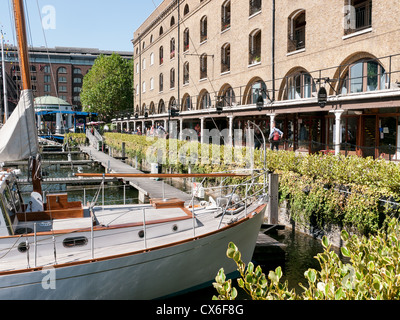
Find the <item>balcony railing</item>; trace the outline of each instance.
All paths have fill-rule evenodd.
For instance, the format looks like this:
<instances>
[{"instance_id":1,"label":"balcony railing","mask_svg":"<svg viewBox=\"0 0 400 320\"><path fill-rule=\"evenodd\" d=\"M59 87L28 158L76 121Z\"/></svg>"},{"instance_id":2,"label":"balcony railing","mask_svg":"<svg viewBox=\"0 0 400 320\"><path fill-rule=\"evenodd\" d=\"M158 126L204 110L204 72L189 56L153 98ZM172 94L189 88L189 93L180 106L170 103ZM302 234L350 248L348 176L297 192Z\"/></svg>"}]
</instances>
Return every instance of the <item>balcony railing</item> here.
<instances>
[{"instance_id":1,"label":"balcony railing","mask_svg":"<svg viewBox=\"0 0 400 320\"><path fill-rule=\"evenodd\" d=\"M371 5L370 1L367 1L366 3L355 8L354 10L355 11L350 13L350 19L348 27L345 30L345 35L346 35L369 28L372 26L372 16Z\"/></svg>"},{"instance_id":2,"label":"balcony railing","mask_svg":"<svg viewBox=\"0 0 400 320\"><path fill-rule=\"evenodd\" d=\"M396 79L399 79L400 75L400 61L400 53L371 60L378 62L386 67L384 74L378 73L368 73L361 77L346 78L346 82L351 82L358 83L363 82L372 83L371 79L383 75L376 81L382 81L378 87L371 85L363 91L369 94L374 91L379 92L392 89L400 89L400 84L396 83ZM312 80L323 78L333 78L332 75L337 73L341 75L341 79L330 83L336 92L331 93L330 87L326 85L329 95L350 96L356 94L357 96L364 92L354 93L350 91L346 92L341 90L343 85L344 77L344 72L353 64L345 64L312 71L308 72ZM232 87L232 94L230 99L237 102L231 107L240 106L240 109L245 105L254 103L247 101L254 101L248 98L249 92L247 83L241 86ZM283 81L287 84L290 77L279 78L275 79L276 88L275 93L275 101L292 101L295 99L289 99L287 92L288 88L293 88L287 85L282 90L278 84ZM296 88L300 92L304 91L311 92L304 97L297 96L297 101L315 99L315 103L317 102L316 93L316 89L309 89L313 87L313 81L300 84ZM272 98L274 94L272 91L272 80L266 80L264 81L270 97ZM202 109L195 104L198 100L196 96L192 96L193 105L192 110ZM206 69L201 70L201 80L207 77ZM210 92L210 97L215 97L219 96L218 92ZM212 106L216 106L216 98L208 103ZM227 65L221 63L221 70L226 70Z\"/></svg>"}]
</instances>

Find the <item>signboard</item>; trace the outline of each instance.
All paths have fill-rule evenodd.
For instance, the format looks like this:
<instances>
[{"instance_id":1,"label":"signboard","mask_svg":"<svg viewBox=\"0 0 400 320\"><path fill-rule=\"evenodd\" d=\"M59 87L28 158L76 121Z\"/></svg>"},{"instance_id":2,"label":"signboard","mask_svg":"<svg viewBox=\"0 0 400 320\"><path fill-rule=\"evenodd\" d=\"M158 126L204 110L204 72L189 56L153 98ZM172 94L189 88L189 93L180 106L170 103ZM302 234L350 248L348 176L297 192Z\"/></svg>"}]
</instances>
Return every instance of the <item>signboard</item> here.
<instances>
[{"instance_id":1,"label":"signboard","mask_svg":"<svg viewBox=\"0 0 400 320\"><path fill-rule=\"evenodd\" d=\"M318 103L321 108L324 108L327 102L327 92L325 88L323 87L321 87L318 92Z\"/></svg>"}]
</instances>

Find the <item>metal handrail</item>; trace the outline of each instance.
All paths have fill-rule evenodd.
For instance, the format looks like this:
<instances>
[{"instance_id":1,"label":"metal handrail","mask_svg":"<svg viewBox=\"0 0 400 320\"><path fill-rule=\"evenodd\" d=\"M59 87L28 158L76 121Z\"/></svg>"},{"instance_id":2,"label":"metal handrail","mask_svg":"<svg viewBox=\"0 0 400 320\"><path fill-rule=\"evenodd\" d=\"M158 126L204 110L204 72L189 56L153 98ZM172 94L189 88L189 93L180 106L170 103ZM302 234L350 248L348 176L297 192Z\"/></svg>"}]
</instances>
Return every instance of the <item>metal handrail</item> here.
<instances>
[{"instance_id":1,"label":"metal handrail","mask_svg":"<svg viewBox=\"0 0 400 320\"><path fill-rule=\"evenodd\" d=\"M232 198L235 193L235 192L240 186L247 185L249 181L250 182L254 182L256 178L258 178L263 175L265 175L265 172L262 172L257 175L250 178L235 186L230 195L229 198L228 202L225 207L221 216L221 219L218 226L218 229L220 229L223 219L225 216L226 212L229 207L229 204L232 204ZM251 197L255 197L253 196L261 191L264 191L265 194L265 186L266 182L263 184L264 188L250 195L246 195L245 199L242 200L246 200L246 204L247 203L247 199Z\"/></svg>"}]
</instances>

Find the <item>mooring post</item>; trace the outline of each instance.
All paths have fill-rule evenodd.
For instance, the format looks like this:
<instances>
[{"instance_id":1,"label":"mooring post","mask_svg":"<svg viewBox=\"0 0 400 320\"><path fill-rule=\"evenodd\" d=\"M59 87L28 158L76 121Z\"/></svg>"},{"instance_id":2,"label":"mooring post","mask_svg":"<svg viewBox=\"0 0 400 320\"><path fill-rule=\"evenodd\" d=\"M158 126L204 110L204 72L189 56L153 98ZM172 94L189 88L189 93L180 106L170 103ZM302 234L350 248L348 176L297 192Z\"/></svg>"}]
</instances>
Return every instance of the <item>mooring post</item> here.
<instances>
[{"instance_id":1,"label":"mooring post","mask_svg":"<svg viewBox=\"0 0 400 320\"><path fill-rule=\"evenodd\" d=\"M268 205L268 223L274 225L278 224L278 211L279 203L278 194L279 178L278 174L273 173L269 173L268 176L269 181L268 188L268 196L269 200Z\"/></svg>"},{"instance_id":2,"label":"mooring post","mask_svg":"<svg viewBox=\"0 0 400 320\"><path fill-rule=\"evenodd\" d=\"M122 142L122 162L125 162L125 142Z\"/></svg>"}]
</instances>

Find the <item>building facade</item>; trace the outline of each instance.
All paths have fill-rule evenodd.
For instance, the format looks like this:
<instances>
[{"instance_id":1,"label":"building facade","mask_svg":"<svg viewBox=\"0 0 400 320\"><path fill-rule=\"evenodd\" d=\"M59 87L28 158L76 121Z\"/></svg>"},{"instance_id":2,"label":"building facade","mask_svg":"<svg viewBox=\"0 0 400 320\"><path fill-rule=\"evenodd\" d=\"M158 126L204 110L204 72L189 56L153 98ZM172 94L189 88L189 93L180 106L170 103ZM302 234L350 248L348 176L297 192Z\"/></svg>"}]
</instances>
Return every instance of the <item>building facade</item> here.
<instances>
[{"instance_id":1,"label":"building facade","mask_svg":"<svg viewBox=\"0 0 400 320\"><path fill-rule=\"evenodd\" d=\"M234 129L245 127L249 120L257 124L267 136L274 120L283 132L285 141L279 148L308 152L334 149L338 152L400 160L400 29L396 23L400 14L400 3L396 0L333 0L329 1L301 0L164 0L134 33L134 115L114 120L121 130L132 130L139 126L148 127L157 122L168 123L170 109L179 109L179 116L172 119L180 130L200 124L201 129L228 128L231 135ZM327 90L326 104L318 103L318 93L321 87Z\"/></svg>"},{"instance_id":2,"label":"building facade","mask_svg":"<svg viewBox=\"0 0 400 320\"><path fill-rule=\"evenodd\" d=\"M74 107L75 110L81 110L80 95L83 82L83 78L93 65L96 58L102 54L106 55L110 55L114 52L95 49L63 47L49 48L39 47L29 48L31 80L34 97L50 96L57 97L67 102ZM9 112L12 112L19 99L19 94L22 86L19 66L17 49L14 47L7 47L5 54L5 62L6 76L9 105ZM126 59L132 59L132 52L116 52Z\"/></svg>"}]
</instances>

